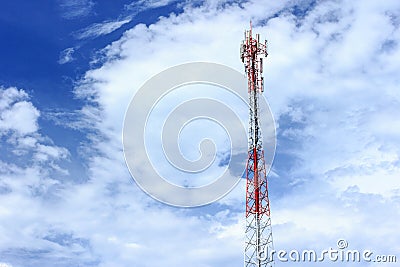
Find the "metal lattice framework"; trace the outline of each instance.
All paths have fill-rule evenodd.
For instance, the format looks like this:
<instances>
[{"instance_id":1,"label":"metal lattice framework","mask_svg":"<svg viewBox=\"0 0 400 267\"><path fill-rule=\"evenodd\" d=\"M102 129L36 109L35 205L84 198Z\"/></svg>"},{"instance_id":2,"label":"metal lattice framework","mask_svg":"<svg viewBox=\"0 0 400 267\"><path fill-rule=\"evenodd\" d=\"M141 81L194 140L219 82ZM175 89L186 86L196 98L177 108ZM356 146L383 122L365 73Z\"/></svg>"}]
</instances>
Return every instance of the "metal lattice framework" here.
<instances>
[{"instance_id":1,"label":"metal lattice framework","mask_svg":"<svg viewBox=\"0 0 400 267\"><path fill-rule=\"evenodd\" d=\"M264 80L262 76L263 64L263 58L267 58L267 40L264 44L260 43L258 33L254 39L252 33L252 26L250 22L250 30L245 31L245 40L242 41L241 48L241 58L244 65L248 80L249 103L250 107L249 116L249 134L248 155L246 175L247 182L246 191L246 228L245 233L246 237L244 261L246 267L268 267L273 266L272 259L268 256L273 248L269 200L268 195L268 187L261 131L259 117L259 95L264 91Z\"/></svg>"}]
</instances>

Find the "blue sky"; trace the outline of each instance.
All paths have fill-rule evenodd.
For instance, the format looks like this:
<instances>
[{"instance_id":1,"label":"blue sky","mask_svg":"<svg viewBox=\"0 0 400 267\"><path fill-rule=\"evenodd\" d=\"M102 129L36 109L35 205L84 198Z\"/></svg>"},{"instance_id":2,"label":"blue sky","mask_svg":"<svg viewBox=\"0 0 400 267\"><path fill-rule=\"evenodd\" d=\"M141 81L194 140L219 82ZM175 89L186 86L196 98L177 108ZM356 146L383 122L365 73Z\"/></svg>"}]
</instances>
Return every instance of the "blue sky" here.
<instances>
[{"instance_id":1,"label":"blue sky","mask_svg":"<svg viewBox=\"0 0 400 267\"><path fill-rule=\"evenodd\" d=\"M0 264L13 267L28 266L243 266L244 183L240 183L230 194L212 205L193 209L174 208L155 201L140 190L131 178L124 161L121 137L123 118L130 99L146 80L166 68L185 62L208 61L223 64L243 72L243 67L239 57L239 45L250 19L258 33L269 40L269 56L264 65L265 92L277 125L277 149L274 164L269 175L274 244L277 249L327 249L335 246L338 238L346 238L351 249L370 249L379 254L395 254L400 258L398 222L400 218L400 122L397 114L400 108L400 81L398 77L400 66L400 4L396 1L187 1L130 1L58 0L50 3L43 1L14 1L0 4ZM379 263L359 263L360 266L395 266ZM184 150L190 151L190 142L183 142ZM300 263L289 262L276 265L296 266ZM355 266L342 262L339 266Z\"/></svg>"}]
</instances>

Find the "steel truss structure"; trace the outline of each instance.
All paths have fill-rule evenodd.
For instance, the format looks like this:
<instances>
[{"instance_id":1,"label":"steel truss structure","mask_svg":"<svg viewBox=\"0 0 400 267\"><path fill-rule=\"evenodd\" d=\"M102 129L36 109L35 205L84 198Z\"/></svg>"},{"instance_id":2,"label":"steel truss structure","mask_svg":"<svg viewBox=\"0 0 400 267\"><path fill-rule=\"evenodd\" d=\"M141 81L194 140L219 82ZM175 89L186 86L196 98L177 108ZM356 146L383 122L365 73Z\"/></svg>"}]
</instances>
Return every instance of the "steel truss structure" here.
<instances>
[{"instance_id":1,"label":"steel truss structure","mask_svg":"<svg viewBox=\"0 0 400 267\"><path fill-rule=\"evenodd\" d=\"M266 171L259 116L259 96L264 90L264 80L262 75L263 67L263 58L268 57L267 46L267 41L260 43L260 37L258 33L254 39L252 35L252 26L250 22L250 30L245 30L245 38L242 42L240 52L241 59L244 64L248 82L249 104L250 108L249 113L249 132L248 155L246 174L247 183L246 188L246 205L245 256L244 263L245 267L268 267L273 266L273 259L269 257L273 248L269 198L268 195L268 184L266 175Z\"/></svg>"}]
</instances>

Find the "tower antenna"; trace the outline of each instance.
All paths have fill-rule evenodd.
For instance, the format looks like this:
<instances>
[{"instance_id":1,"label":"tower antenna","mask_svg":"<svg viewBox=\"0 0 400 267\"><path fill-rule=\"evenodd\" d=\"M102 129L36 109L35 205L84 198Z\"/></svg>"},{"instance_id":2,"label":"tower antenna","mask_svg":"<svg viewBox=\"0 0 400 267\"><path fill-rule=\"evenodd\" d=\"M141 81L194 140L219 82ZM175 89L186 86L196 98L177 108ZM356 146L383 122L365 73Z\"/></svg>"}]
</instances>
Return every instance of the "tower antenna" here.
<instances>
[{"instance_id":1,"label":"tower antenna","mask_svg":"<svg viewBox=\"0 0 400 267\"><path fill-rule=\"evenodd\" d=\"M260 35L256 34L254 39L252 33L252 24L250 20L250 30L245 31L244 38L241 45L241 59L244 65L248 81L249 108L249 127L248 156L246 168L246 218L244 267L269 267L273 266L273 259L269 257L273 249L272 234L270 212L270 204L268 194L268 184L266 174L266 169L260 124L259 101L259 97L264 90L264 79L262 75L263 67L263 60L268 56L267 47L267 40L260 44Z\"/></svg>"}]
</instances>

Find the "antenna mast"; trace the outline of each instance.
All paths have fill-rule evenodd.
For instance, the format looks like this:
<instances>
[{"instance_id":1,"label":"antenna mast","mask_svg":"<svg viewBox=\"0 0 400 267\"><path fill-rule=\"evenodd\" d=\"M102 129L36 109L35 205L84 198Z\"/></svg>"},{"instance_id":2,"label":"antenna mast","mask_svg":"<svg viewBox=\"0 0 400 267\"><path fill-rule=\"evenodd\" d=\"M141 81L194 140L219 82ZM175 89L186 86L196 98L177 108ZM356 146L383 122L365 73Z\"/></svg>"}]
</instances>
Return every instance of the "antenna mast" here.
<instances>
[{"instance_id":1,"label":"antenna mast","mask_svg":"<svg viewBox=\"0 0 400 267\"><path fill-rule=\"evenodd\" d=\"M250 21L250 30L246 30L244 36L241 46L241 59L244 64L248 82L249 103L250 107L249 112L249 128L248 157L246 171L246 228L245 233L246 237L244 267L270 267L274 265L270 254L273 248L270 212L270 206L268 194L268 187L261 132L259 114L259 96L264 90L264 79L262 75L263 67L263 58L268 57L267 46L267 40L260 44L260 37L258 33L253 39L252 32L252 25Z\"/></svg>"}]
</instances>

